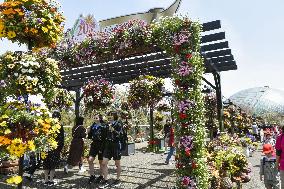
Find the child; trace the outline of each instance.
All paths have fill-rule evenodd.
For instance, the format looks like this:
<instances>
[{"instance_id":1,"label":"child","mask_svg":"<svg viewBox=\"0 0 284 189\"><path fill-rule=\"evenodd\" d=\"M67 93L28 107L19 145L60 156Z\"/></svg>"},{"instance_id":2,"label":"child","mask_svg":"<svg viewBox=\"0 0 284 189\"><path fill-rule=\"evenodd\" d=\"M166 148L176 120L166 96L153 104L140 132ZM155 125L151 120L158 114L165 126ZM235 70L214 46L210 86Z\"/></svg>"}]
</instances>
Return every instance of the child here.
<instances>
[{"instance_id":1,"label":"child","mask_svg":"<svg viewBox=\"0 0 284 189\"><path fill-rule=\"evenodd\" d=\"M276 159L273 147L272 145L268 143L263 145L263 152L265 155L266 156L262 158L260 162L260 180L262 181L264 177L264 183L266 188L269 189L279 189L279 182L278 171L276 165Z\"/></svg>"}]
</instances>

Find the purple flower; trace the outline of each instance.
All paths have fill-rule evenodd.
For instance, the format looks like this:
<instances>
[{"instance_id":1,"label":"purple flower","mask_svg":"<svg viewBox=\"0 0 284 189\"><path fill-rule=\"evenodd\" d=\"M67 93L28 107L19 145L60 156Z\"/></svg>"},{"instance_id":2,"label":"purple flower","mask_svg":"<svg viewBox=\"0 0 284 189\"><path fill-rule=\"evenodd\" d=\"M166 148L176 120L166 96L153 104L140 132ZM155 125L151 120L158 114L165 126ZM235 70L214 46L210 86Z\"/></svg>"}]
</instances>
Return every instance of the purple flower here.
<instances>
[{"instance_id":1,"label":"purple flower","mask_svg":"<svg viewBox=\"0 0 284 189\"><path fill-rule=\"evenodd\" d=\"M193 147L193 137L191 136L183 136L182 138L181 136L180 143L183 147L189 149L190 151Z\"/></svg>"},{"instance_id":2,"label":"purple flower","mask_svg":"<svg viewBox=\"0 0 284 189\"><path fill-rule=\"evenodd\" d=\"M186 113L186 111L195 106L195 102L193 101L187 100L183 100L185 101L180 101L178 105L179 111L179 113Z\"/></svg>"},{"instance_id":3,"label":"purple flower","mask_svg":"<svg viewBox=\"0 0 284 189\"><path fill-rule=\"evenodd\" d=\"M184 43L188 42L189 40L188 36L186 34L182 33L178 34L177 33L174 37L174 45L182 45Z\"/></svg>"},{"instance_id":4,"label":"purple flower","mask_svg":"<svg viewBox=\"0 0 284 189\"><path fill-rule=\"evenodd\" d=\"M6 87L6 82L3 80L1 80L0 83L0 87Z\"/></svg>"}]
</instances>

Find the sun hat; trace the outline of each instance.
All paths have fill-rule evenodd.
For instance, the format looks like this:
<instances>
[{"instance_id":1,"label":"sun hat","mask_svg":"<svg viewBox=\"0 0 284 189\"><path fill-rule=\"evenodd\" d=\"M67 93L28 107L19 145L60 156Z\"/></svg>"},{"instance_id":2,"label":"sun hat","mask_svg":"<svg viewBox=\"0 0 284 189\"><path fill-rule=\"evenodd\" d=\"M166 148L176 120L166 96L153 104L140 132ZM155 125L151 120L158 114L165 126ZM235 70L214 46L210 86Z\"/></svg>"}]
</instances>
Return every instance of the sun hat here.
<instances>
[{"instance_id":1,"label":"sun hat","mask_svg":"<svg viewBox=\"0 0 284 189\"><path fill-rule=\"evenodd\" d=\"M273 146L270 144L264 144L263 147L263 153L266 154L271 153L269 152L274 152Z\"/></svg>"}]
</instances>

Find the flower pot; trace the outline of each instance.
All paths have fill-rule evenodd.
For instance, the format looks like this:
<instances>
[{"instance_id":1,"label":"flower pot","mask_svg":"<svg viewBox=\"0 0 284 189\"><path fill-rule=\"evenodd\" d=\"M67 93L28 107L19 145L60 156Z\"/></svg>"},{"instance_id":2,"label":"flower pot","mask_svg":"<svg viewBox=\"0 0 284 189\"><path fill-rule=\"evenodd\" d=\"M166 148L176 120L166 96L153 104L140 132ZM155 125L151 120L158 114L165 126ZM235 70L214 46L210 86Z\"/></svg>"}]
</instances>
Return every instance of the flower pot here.
<instances>
[{"instance_id":1,"label":"flower pot","mask_svg":"<svg viewBox=\"0 0 284 189\"><path fill-rule=\"evenodd\" d=\"M125 150L123 152L122 150L122 154L121 152L122 156L127 156L136 154L135 153L135 143L128 143L128 145L127 145Z\"/></svg>"},{"instance_id":2,"label":"flower pot","mask_svg":"<svg viewBox=\"0 0 284 189\"><path fill-rule=\"evenodd\" d=\"M6 168L18 166L18 161L16 160L11 161L13 160L11 160L7 160L9 161L2 161L2 163L0 165L1 168Z\"/></svg>"}]
</instances>

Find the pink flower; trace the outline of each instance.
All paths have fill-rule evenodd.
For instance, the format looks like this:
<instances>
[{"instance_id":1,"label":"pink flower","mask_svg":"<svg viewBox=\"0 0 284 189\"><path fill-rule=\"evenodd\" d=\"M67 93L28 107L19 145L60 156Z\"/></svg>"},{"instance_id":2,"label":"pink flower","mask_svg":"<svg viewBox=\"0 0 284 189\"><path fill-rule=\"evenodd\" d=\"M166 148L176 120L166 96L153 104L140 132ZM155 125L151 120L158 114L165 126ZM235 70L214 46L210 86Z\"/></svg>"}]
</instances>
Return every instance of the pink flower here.
<instances>
[{"instance_id":1,"label":"pink flower","mask_svg":"<svg viewBox=\"0 0 284 189\"><path fill-rule=\"evenodd\" d=\"M190 184L191 180L189 177L185 176L182 178L182 182L183 186L188 186Z\"/></svg>"},{"instance_id":2,"label":"pink flower","mask_svg":"<svg viewBox=\"0 0 284 189\"><path fill-rule=\"evenodd\" d=\"M182 62L182 64L179 68L178 70L178 74L181 76L187 76L193 73L194 70L193 70L192 66L187 64L186 62Z\"/></svg>"}]
</instances>

